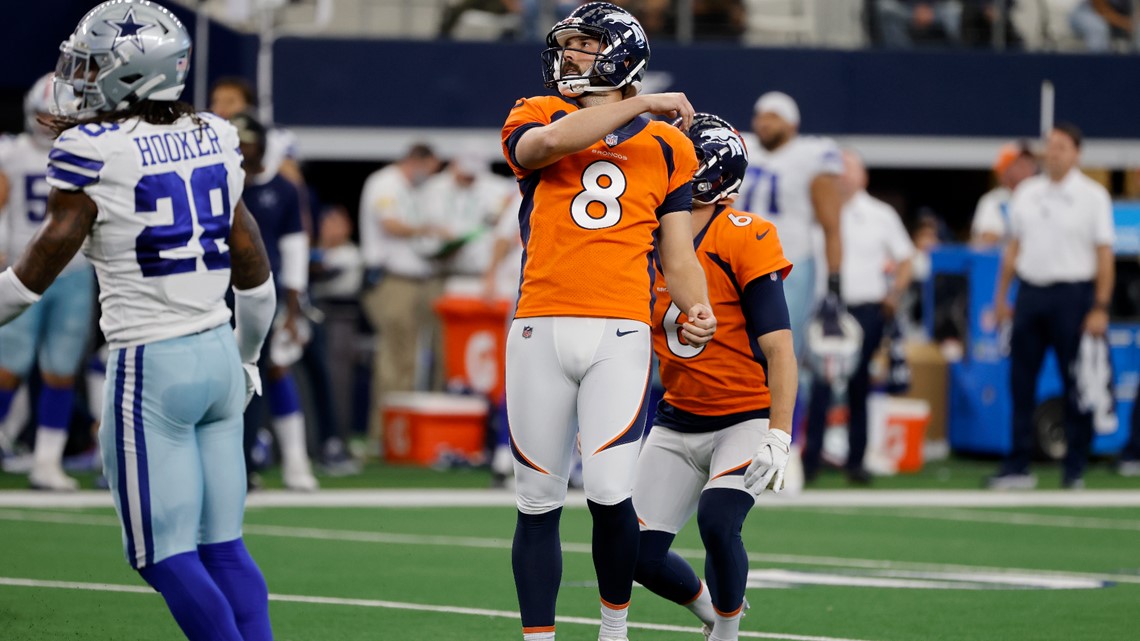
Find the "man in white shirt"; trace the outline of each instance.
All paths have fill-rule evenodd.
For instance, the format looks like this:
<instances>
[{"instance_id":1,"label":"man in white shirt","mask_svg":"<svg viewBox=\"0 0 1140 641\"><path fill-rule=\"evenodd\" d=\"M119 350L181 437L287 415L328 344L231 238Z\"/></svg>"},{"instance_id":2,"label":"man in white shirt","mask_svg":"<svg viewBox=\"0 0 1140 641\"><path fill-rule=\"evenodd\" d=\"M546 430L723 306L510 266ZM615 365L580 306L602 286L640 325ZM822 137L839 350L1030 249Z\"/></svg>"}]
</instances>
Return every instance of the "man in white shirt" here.
<instances>
[{"instance_id":1,"label":"man in white shirt","mask_svg":"<svg viewBox=\"0 0 1140 641\"><path fill-rule=\"evenodd\" d=\"M424 246L448 239L448 233L425 216L421 201L423 183L438 170L439 162L431 149L422 143L411 146L404 158L372 174L365 182L360 205L360 227L361 249L372 286L362 298L364 312L377 334L373 365L372 398L378 404L385 392L413 390L416 385L420 333L438 334L436 320L431 305L443 289L436 262L429 257ZM370 434L379 435L379 412L372 412Z\"/></svg>"},{"instance_id":2,"label":"man in white shirt","mask_svg":"<svg viewBox=\"0 0 1140 641\"><path fill-rule=\"evenodd\" d=\"M858 366L847 383L849 448L845 469L850 482L861 484L869 483L871 477L862 465L867 442L867 398L870 391L869 363L882 342L887 321L895 316L900 301L910 284L912 259L916 251L897 212L889 205L866 193L867 173L859 155L849 150L843 153L844 173L840 182L843 204L840 216L841 237L844 249L842 263L842 300L863 330L863 342ZM817 379L813 384L808 419L807 440L803 454L804 478L811 482L818 474L827 415L833 397L831 384Z\"/></svg>"},{"instance_id":3,"label":"man in white shirt","mask_svg":"<svg viewBox=\"0 0 1140 641\"><path fill-rule=\"evenodd\" d=\"M993 166L993 172L999 184L979 199L971 227L971 244L979 248L990 248L1003 245L1009 240L1009 202L1014 191L1020 183L1038 172L1037 160L1026 142L1006 144L1001 148Z\"/></svg>"},{"instance_id":4,"label":"man in white shirt","mask_svg":"<svg viewBox=\"0 0 1140 641\"><path fill-rule=\"evenodd\" d=\"M987 481L991 489L1032 489L1037 481L1028 471L1034 443L1033 416L1036 405L1036 383L1046 348L1054 348L1063 378L1066 402L1067 451L1064 463L1063 488L1083 488L1083 473L1092 436L1091 415L1076 408L1075 383L1071 367L1078 354L1082 333L1103 337L1107 330L1115 273L1113 249L1114 229L1111 199L1106 189L1079 171L1081 132L1074 125L1058 124L1049 135L1043 161L1045 174L1027 179L1017 189L1010 204L1011 240L1006 247L994 303L995 318L1000 322L1013 320L1010 345L1011 365L1010 382L1013 405L1012 447L999 472ZM1009 288L1015 274L1020 282L1014 309L1008 303Z\"/></svg>"},{"instance_id":5,"label":"man in white shirt","mask_svg":"<svg viewBox=\"0 0 1140 641\"><path fill-rule=\"evenodd\" d=\"M838 185L843 163L838 147L831 139L798 135L800 116L797 104L789 95L779 92L770 92L761 96L755 104L753 127L763 149L753 156L741 189L740 209L767 218L775 224L786 256L796 267L785 282L785 292L797 355L802 357L806 328L815 307L817 275L814 256L818 235L822 229L830 295L838 298L841 255L839 215L841 201Z\"/></svg>"}]
</instances>

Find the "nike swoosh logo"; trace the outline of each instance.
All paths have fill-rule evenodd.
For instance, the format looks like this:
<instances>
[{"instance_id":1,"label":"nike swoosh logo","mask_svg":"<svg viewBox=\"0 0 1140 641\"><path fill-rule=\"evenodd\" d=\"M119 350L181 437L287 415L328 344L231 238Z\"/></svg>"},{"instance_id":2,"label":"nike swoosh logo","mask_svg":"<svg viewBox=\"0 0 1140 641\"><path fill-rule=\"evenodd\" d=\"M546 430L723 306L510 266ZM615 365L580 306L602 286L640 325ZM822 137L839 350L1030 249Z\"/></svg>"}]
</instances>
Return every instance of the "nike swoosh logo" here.
<instances>
[{"instance_id":1,"label":"nike swoosh logo","mask_svg":"<svg viewBox=\"0 0 1140 641\"><path fill-rule=\"evenodd\" d=\"M762 234L756 234L756 238L758 241L762 240L767 236L770 231L771 230L767 230Z\"/></svg>"},{"instance_id":2,"label":"nike swoosh logo","mask_svg":"<svg viewBox=\"0 0 1140 641\"><path fill-rule=\"evenodd\" d=\"M624 332L619 329L616 333L618 337L622 337L630 334L638 332L640 330L629 330Z\"/></svg>"}]
</instances>

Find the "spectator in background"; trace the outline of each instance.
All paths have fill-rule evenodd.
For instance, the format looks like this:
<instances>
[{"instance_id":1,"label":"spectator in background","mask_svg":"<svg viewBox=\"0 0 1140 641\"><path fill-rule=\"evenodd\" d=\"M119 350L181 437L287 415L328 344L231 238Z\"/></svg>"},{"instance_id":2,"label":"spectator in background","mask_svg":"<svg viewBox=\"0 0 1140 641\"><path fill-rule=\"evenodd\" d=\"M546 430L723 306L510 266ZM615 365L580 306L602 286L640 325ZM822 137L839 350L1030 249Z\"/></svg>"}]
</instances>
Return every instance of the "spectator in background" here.
<instances>
[{"instance_id":1,"label":"spectator in background","mask_svg":"<svg viewBox=\"0 0 1140 641\"><path fill-rule=\"evenodd\" d=\"M446 243L438 242L436 247L432 247L432 254L440 260L443 273L448 276L466 277L473 280L485 273L490 263L493 241L490 231L494 226L513 187L512 181L490 173L488 159L477 153L464 153L456 156L450 162L447 169L426 181L423 187L423 205L426 217L446 230L452 240Z\"/></svg>"},{"instance_id":2,"label":"spectator in background","mask_svg":"<svg viewBox=\"0 0 1140 641\"><path fill-rule=\"evenodd\" d=\"M1005 244L1010 235L1008 206L1014 191L1021 182L1038 172L1037 161L1026 141L1003 145L993 165L993 173L998 185L981 197L977 205L971 227L971 244L979 248L990 248Z\"/></svg>"},{"instance_id":3,"label":"spectator in background","mask_svg":"<svg viewBox=\"0 0 1140 641\"><path fill-rule=\"evenodd\" d=\"M849 451L845 467L849 482L866 485L872 479L862 464L867 442L867 398L870 392L869 364L881 344L887 320L894 318L911 279L911 263L915 249L896 211L892 207L866 193L867 173L862 161L856 153L847 149L843 154L844 172L839 186L844 201L840 221L843 248L842 267L842 299L863 330L863 341L859 363L847 384ZM810 481L817 477L820 466L824 431L833 396L829 383L817 380L813 383L808 420L807 440L803 454L804 479Z\"/></svg>"},{"instance_id":4,"label":"spectator in background","mask_svg":"<svg viewBox=\"0 0 1140 641\"><path fill-rule=\"evenodd\" d=\"M936 43L958 43L961 39L962 3L958 0L874 0L874 8L879 30L879 39L882 45L891 48L908 48L917 44Z\"/></svg>"},{"instance_id":5,"label":"spectator in background","mask_svg":"<svg viewBox=\"0 0 1140 641\"><path fill-rule=\"evenodd\" d=\"M1058 124L1049 135L1043 158L1044 173L1022 182L1010 203L1011 239L1006 247L994 301L994 316L999 323L1012 319L1010 346L1010 385L1013 404L1012 448L998 472L986 482L991 489L1031 489L1037 485L1029 470L1035 440L1033 423L1038 375L1047 349L1054 349L1064 385L1067 448L1062 483L1064 489L1081 489L1092 433L1092 416L1078 407L1074 368L1083 334L1105 336L1115 276L1114 227L1111 198L1105 188L1079 171L1081 132L1074 125ZM1014 308L1009 306L1008 293L1015 274L1020 283Z\"/></svg>"},{"instance_id":6,"label":"spectator in background","mask_svg":"<svg viewBox=\"0 0 1140 641\"><path fill-rule=\"evenodd\" d=\"M354 367L357 353L360 312L358 300L364 276L363 258L359 249L352 241L353 221L343 206L327 208L321 216L318 231L317 246L312 253L310 267L312 285L310 289L314 304L323 320L314 326L313 340L310 345L320 345L323 349L312 350L314 359L320 358L319 367L311 368L320 371L329 382L327 425L323 427L320 465L322 472L331 476L351 475L360 471L360 465L349 453L345 443L353 435L351 426L331 410L338 407L342 418L353 405Z\"/></svg>"},{"instance_id":7,"label":"spectator in background","mask_svg":"<svg viewBox=\"0 0 1140 641\"><path fill-rule=\"evenodd\" d=\"M1109 52L1113 38L1127 39L1136 42L1137 38L1132 17L1132 0L1082 0L1069 15L1070 27L1083 41L1087 50L1091 52Z\"/></svg>"},{"instance_id":8,"label":"spectator in background","mask_svg":"<svg viewBox=\"0 0 1140 641\"><path fill-rule=\"evenodd\" d=\"M695 40L737 40L745 32L747 25L747 11L742 0L693 0L693 34Z\"/></svg>"},{"instance_id":9,"label":"spectator in background","mask_svg":"<svg viewBox=\"0 0 1140 641\"><path fill-rule=\"evenodd\" d=\"M309 335L307 322L302 312L302 296L308 285L309 240L301 224L300 202L298 189L280 174L270 174L260 165L266 146L267 131L251 114L241 113L229 120L237 129L246 175L242 200L256 221L263 239L278 292L277 299L284 304L277 312L273 328L264 343L258 364L266 391L264 397L254 396L244 413L246 454L251 487L258 485L252 451L264 419L266 399L268 401L271 424L281 452L283 482L289 490L312 491L319 487L312 473L307 448L305 419L296 382L288 367L299 359Z\"/></svg>"},{"instance_id":10,"label":"spectator in background","mask_svg":"<svg viewBox=\"0 0 1140 641\"><path fill-rule=\"evenodd\" d=\"M421 348L431 345L431 337L439 335L438 324L431 306L443 289L437 263L423 252L423 245L452 239L450 233L426 216L422 203L422 186L439 168L439 161L429 146L414 143L402 159L373 173L365 182L360 203L360 236L364 263L369 272L369 287L362 299L365 315L377 334L372 371L372 407L377 407L386 392L415 390L418 380L428 380L427 372L423 372L418 358ZM378 438L381 433L380 412L370 412L370 435Z\"/></svg>"},{"instance_id":11,"label":"spectator in background","mask_svg":"<svg viewBox=\"0 0 1140 641\"><path fill-rule=\"evenodd\" d=\"M963 44L970 47L985 48L992 46L996 28L1000 25L1003 32L1003 41L1006 48L1019 48L1023 42L1010 17L1017 0L961 0L963 6L961 21L961 35Z\"/></svg>"}]
</instances>

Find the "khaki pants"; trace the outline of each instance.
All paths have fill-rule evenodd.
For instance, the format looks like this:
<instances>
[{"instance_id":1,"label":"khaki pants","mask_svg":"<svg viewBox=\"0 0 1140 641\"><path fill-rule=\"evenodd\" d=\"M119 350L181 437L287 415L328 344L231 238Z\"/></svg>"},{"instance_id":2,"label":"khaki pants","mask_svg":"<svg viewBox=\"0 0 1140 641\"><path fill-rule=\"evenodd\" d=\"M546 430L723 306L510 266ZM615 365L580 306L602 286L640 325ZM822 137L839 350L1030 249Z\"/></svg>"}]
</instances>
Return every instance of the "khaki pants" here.
<instances>
[{"instance_id":1,"label":"khaki pants","mask_svg":"<svg viewBox=\"0 0 1140 641\"><path fill-rule=\"evenodd\" d=\"M369 435L380 443L383 429L381 412L383 395L388 392L413 391L426 373L421 371L423 364L419 362L419 355L423 347L430 345L433 353L432 373L433 377L429 384L433 389L438 389L442 380L442 349L441 333L433 305L443 290L443 278L413 279L390 274L363 296L363 305L366 316L377 332L372 371L372 385Z\"/></svg>"}]
</instances>

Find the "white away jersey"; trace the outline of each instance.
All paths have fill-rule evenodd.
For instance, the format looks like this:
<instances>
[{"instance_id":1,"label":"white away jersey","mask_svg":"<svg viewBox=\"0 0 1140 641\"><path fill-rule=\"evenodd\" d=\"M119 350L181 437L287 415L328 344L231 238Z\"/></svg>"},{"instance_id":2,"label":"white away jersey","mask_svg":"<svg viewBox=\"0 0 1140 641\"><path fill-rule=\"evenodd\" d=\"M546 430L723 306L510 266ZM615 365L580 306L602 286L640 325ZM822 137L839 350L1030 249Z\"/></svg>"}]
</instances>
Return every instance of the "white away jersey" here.
<instances>
[{"instance_id":1,"label":"white away jersey","mask_svg":"<svg viewBox=\"0 0 1140 641\"><path fill-rule=\"evenodd\" d=\"M241 196L244 179L236 130L227 121L203 112L201 125L188 116L170 125L151 125L133 118L118 124L83 125L67 130L54 143L48 168L48 184L62 190L82 190L97 203L98 217L83 251L95 266L100 285L101 327L113 349L193 334L228 322L230 313L223 299L230 282L229 240L233 214Z\"/></svg>"},{"instance_id":2,"label":"white away jersey","mask_svg":"<svg viewBox=\"0 0 1140 641\"><path fill-rule=\"evenodd\" d=\"M797 136L773 152L768 152L762 148L752 156L741 190L741 198L735 205L737 209L764 216L775 224L787 258L794 263L801 262L813 255L812 231L817 225L811 198L811 183L819 175L840 175L843 170L842 155L832 139L804 136Z\"/></svg>"},{"instance_id":3,"label":"white away jersey","mask_svg":"<svg viewBox=\"0 0 1140 641\"><path fill-rule=\"evenodd\" d=\"M31 135L25 133L17 136L0 139L0 172L6 176L9 182L9 196L3 212L0 216L0 224L3 228L4 245L0 245L0 254L7 254L9 262L14 263L22 254L44 221L50 187L46 179L50 142L41 142ZM65 269L64 273L85 266L88 262L78 254Z\"/></svg>"}]
</instances>

